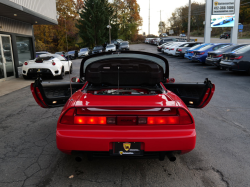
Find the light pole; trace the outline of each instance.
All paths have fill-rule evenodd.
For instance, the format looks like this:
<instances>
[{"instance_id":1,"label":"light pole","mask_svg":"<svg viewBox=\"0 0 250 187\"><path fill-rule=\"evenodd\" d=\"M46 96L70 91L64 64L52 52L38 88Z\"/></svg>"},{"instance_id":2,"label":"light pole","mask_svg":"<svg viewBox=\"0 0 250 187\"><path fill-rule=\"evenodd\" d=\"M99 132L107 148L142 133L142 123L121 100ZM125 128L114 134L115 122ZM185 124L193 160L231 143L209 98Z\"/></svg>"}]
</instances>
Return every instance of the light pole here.
<instances>
[{"instance_id":1,"label":"light pole","mask_svg":"<svg viewBox=\"0 0 250 187\"><path fill-rule=\"evenodd\" d=\"M107 27L109 30L109 42L111 45L111 28L112 28L110 24L110 19L109 21L109 25L107 25Z\"/></svg>"},{"instance_id":2,"label":"light pole","mask_svg":"<svg viewBox=\"0 0 250 187\"><path fill-rule=\"evenodd\" d=\"M191 20L191 0L189 0L189 6L188 19L188 31L187 38L187 42L190 42L190 28L191 22L190 24Z\"/></svg>"},{"instance_id":3,"label":"light pole","mask_svg":"<svg viewBox=\"0 0 250 187\"><path fill-rule=\"evenodd\" d=\"M67 53L68 55L68 47L67 32L66 21L66 17L63 17L65 23L65 27L66 41ZM72 88L71 81L70 72L69 74L70 87L71 93L71 97L72 95ZM69 59L69 55L67 56L69 71L70 71ZM55 16L58 18L56 19L59 19L59 15Z\"/></svg>"}]
</instances>

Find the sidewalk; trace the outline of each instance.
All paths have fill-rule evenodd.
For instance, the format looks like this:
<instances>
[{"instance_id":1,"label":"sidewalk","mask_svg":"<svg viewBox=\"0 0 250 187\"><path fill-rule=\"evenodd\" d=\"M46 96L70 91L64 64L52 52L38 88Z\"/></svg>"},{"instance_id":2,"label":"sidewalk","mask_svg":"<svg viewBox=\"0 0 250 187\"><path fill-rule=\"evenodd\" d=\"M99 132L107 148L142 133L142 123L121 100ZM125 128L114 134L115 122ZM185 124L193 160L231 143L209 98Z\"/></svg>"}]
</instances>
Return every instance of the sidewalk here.
<instances>
[{"instance_id":1,"label":"sidewalk","mask_svg":"<svg viewBox=\"0 0 250 187\"><path fill-rule=\"evenodd\" d=\"M1 82L0 83L0 96L2 96L8 94L12 92L20 89L30 85L30 84L35 81L33 80L25 80L22 77L18 78L13 78L13 79Z\"/></svg>"}]
</instances>

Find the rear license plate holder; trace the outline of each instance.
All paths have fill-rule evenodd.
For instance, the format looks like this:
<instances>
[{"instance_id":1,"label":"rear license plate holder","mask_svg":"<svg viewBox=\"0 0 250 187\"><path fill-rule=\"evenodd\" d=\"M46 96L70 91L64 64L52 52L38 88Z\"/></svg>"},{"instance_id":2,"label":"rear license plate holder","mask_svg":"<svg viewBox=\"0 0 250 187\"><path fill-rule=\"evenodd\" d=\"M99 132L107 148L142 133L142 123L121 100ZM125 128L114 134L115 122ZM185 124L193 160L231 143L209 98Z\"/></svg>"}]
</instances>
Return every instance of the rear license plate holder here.
<instances>
[{"instance_id":1,"label":"rear license plate holder","mask_svg":"<svg viewBox=\"0 0 250 187\"><path fill-rule=\"evenodd\" d=\"M141 150L141 142L114 142L113 145L113 150L112 155L115 156L143 156L143 150Z\"/></svg>"}]
</instances>

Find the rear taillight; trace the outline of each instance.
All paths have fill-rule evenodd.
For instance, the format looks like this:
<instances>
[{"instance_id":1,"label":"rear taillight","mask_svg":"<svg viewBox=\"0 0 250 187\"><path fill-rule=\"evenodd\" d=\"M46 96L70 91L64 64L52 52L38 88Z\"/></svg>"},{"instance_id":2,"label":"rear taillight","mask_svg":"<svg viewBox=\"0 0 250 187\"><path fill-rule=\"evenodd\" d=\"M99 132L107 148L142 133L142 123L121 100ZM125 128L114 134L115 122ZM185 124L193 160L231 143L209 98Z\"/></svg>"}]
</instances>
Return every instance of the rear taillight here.
<instances>
[{"instance_id":1,"label":"rear taillight","mask_svg":"<svg viewBox=\"0 0 250 187\"><path fill-rule=\"evenodd\" d=\"M172 50L174 50L174 48L169 49Z\"/></svg>"},{"instance_id":2,"label":"rear taillight","mask_svg":"<svg viewBox=\"0 0 250 187\"><path fill-rule=\"evenodd\" d=\"M182 50L183 49L179 49L177 50L181 52Z\"/></svg>"},{"instance_id":3,"label":"rear taillight","mask_svg":"<svg viewBox=\"0 0 250 187\"><path fill-rule=\"evenodd\" d=\"M201 55L205 54L205 52L204 52L200 53L198 54Z\"/></svg>"},{"instance_id":4,"label":"rear taillight","mask_svg":"<svg viewBox=\"0 0 250 187\"><path fill-rule=\"evenodd\" d=\"M177 116L159 116L155 117L148 117L147 120L147 124L150 125L162 125L166 124L164 125L173 124L179 124L179 117Z\"/></svg>"},{"instance_id":5,"label":"rear taillight","mask_svg":"<svg viewBox=\"0 0 250 187\"><path fill-rule=\"evenodd\" d=\"M239 60L243 58L243 56L237 56L239 57L235 57L229 58L232 60Z\"/></svg>"},{"instance_id":6,"label":"rear taillight","mask_svg":"<svg viewBox=\"0 0 250 187\"><path fill-rule=\"evenodd\" d=\"M93 116L75 116L74 119L74 124L82 124L91 125L89 124L96 125L105 125L107 124L106 117L98 116L99 117Z\"/></svg>"},{"instance_id":7,"label":"rear taillight","mask_svg":"<svg viewBox=\"0 0 250 187\"><path fill-rule=\"evenodd\" d=\"M28 65L28 62L24 62L24 65Z\"/></svg>"},{"instance_id":8,"label":"rear taillight","mask_svg":"<svg viewBox=\"0 0 250 187\"><path fill-rule=\"evenodd\" d=\"M73 124L74 122L74 120L75 108L72 108L70 109L65 113L61 119L60 123L61 122L63 124Z\"/></svg>"},{"instance_id":9,"label":"rear taillight","mask_svg":"<svg viewBox=\"0 0 250 187\"><path fill-rule=\"evenodd\" d=\"M214 58L218 58L223 56L222 53L221 55L215 56L214 57Z\"/></svg>"},{"instance_id":10,"label":"rear taillight","mask_svg":"<svg viewBox=\"0 0 250 187\"><path fill-rule=\"evenodd\" d=\"M178 124L182 125L191 124L192 123L192 119L186 110L182 109L179 109L179 117L180 123Z\"/></svg>"},{"instance_id":11,"label":"rear taillight","mask_svg":"<svg viewBox=\"0 0 250 187\"><path fill-rule=\"evenodd\" d=\"M123 116L121 119L121 116L113 116L109 117L105 116L86 116L78 115L76 114L76 110L75 108L71 108L64 113L60 121L60 123L64 124L73 125L126 125L177 125L183 125L192 124L193 122L192 118L186 110L181 108L177 109L178 111L175 115L157 116L137 116L139 117Z\"/></svg>"},{"instance_id":12,"label":"rear taillight","mask_svg":"<svg viewBox=\"0 0 250 187\"><path fill-rule=\"evenodd\" d=\"M189 52L193 54L195 52L191 51L193 52Z\"/></svg>"},{"instance_id":13,"label":"rear taillight","mask_svg":"<svg viewBox=\"0 0 250 187\"><path fill-rule=\"evenodd\" d=\"M65 55L60 55L63 56Z\"/></svg>"}]
</instances>

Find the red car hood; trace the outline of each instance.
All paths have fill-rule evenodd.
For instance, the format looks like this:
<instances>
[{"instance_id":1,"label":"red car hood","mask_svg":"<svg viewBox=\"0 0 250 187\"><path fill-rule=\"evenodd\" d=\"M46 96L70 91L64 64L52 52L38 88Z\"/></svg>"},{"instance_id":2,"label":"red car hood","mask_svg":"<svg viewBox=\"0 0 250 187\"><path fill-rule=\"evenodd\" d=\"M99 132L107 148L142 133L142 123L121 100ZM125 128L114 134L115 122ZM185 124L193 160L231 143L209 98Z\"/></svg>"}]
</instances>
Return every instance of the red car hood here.
<instances>
[{"instance_id":1,"label":"red car hood","mask_svg":"<svg viewBox=\"0 0 250 187\"><path fill-rule=\"evenodd\" d=\"M75 103L75 107L98 107L103 106L108 107L106 106L115 107L119 106L124 107L129 107L133 106L140 107L177 107L181 105L180 102L180 98L173 94L173 93L169 92L168 94L163 94L146 96L125 96L111 95L113 96L105 95L107 96L99 95L95 95L86 93L81 96Z\"/></svg>"}]
</instances>

